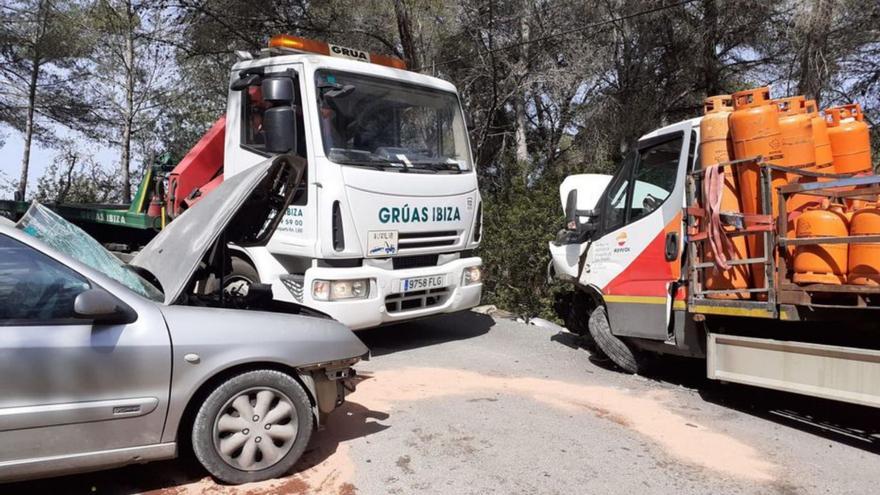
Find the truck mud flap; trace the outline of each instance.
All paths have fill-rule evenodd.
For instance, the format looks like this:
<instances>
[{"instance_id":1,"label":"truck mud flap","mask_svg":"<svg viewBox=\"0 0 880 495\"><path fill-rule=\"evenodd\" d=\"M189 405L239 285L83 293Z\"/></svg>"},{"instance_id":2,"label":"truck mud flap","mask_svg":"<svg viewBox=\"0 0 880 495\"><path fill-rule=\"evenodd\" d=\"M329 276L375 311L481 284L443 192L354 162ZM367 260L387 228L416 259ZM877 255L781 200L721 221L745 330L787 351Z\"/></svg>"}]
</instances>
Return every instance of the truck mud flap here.
<instances>
[{"instance_id":1,"label":"truck mud flap","mask_svg":"<svg viewBox=\"0 0 880 495\"><path fill-rule=\"evenodd\" d=\"M716 334L708 334L707 377L712 379L744 384L875 407L880 407L880 351L876 350Z\"/></svg>"}]
</instances>

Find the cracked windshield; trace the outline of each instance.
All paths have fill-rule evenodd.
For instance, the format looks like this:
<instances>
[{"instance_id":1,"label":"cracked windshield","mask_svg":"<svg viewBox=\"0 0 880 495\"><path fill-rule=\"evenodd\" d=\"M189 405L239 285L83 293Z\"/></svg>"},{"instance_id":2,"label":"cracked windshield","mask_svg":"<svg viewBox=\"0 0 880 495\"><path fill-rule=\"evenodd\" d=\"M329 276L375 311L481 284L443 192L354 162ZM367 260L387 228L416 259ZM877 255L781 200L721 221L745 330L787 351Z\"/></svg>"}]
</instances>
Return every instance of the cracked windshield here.
<instances>
[{"instance_id":1,"label":"cracked windshield","mask_svg":"<svg viewBox=\"0 0 880 495\"><path fill-rule=\"evenodd\" d=\"M104 248L94 239L78 227L66 221L51 210L38 203L34 202L17 224L17 228L49 245L59 251L96 270L122 284L141 295L155 301L162 301L163 297L159 290Z\"/></svg>"},{"instance_id":2,"label":"cracked windshield","mask_svg":"<svg viewBox=\"0 0 880 495\"><path fill-rule=\"evenodd\" d=\"M332 71L318 71L316 76L322 135L326 157L337 163L387 169L412 170L431 173L455 173L471 169L465 126L456 94L397 83L389 80Z\"/></svg>"}]
</instances>

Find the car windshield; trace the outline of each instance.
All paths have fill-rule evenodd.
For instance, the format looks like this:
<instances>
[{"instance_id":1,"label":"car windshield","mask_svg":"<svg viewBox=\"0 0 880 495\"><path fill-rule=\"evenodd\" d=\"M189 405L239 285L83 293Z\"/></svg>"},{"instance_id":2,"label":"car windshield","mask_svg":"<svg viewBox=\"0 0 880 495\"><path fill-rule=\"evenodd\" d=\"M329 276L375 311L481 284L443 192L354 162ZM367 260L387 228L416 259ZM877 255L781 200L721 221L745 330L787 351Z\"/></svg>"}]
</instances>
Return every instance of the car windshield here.
<instances>
[{"instance_id":1,"label":"car windshield","mask_svg":"<svg viewBox=\"0 0 880 495\"><path fill-rule=\"evenodd\" d=\"M117 281L140 295L157 302L165 300L161 291L108 251L92 237L78 227L68 222L41 204L34 202L25 214L16 225L17 228L38 239L55 249Z\"/></svg>"},{"instance_id":2,"label":"car windshield","mask_svg":"<svg viewBox=\"0 0 880 495\"><path fill-rule=\"evenodd\" d=\"M471 168L466 128L457 96L453 93L400 83L385 79L326 70L316 72L319 113L325 155L336 163L429 173L460 173Z\"/></svg>"}]
</instances>

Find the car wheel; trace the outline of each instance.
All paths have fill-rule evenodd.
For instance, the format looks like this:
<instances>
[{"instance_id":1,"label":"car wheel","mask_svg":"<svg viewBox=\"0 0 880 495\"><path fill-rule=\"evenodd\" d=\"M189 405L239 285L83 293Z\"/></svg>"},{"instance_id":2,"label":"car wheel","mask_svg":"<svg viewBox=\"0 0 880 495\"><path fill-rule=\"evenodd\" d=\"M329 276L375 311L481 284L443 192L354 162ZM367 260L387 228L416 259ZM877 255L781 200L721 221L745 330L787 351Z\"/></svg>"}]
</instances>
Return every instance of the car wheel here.
<instances>
[{"instance_id":1,"label":"car wheel","mask_svg":"<svg viewBox=\"0 0 880 495\"><path fill-rule=\"evenodd\" d=\"M612 334L605 307L599 306L592 311L589 320L589 331L596 344L613 363L626 372L636 374L644 371L645 361L644 353Z\"/></svg>"},{"instance_id":2,"label":"car wheel","mask_svg":"<svg viewBox=\"0 0 880 495\"><path fill-rule=\"evenodd\" d=\"M258 273L254 267L247 261L238 257L234 256L230 258L231 270L223 279L223 290L226 295L237 296L247 296L250 286L261 281Z\"/></svg>"},{"instance_id":3,"label":"car wheel","mask_svg":"<svg viewBox=\"0 0 880 495\"><path fill-rule=\"evenodd\" d=\"M196 415L192 433L192 444L195 455L208 472L221 481L232 484L238 484L275 478L288 472L301 456L311 437L313 422L310 401L302 386L289 375L273 370L258 370L240 374L221 384L208 396Z\"/></svg>"}]
</instances>

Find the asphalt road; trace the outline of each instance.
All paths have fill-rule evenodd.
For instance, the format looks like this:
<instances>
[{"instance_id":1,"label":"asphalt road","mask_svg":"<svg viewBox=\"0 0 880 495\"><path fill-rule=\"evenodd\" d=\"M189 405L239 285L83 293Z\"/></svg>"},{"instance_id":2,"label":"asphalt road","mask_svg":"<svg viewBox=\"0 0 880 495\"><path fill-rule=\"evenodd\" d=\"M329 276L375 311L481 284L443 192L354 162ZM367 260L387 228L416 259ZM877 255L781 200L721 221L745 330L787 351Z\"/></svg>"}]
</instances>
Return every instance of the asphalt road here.
<instances>
[{"instance_id":1,"label":"asphalt road","mask_svg":"<svg viewBox=\"0 0 880 495\"><path fill-rule=\"evenodd\" d=\"M717 384L703 379L702 362L664 359L650 377L630 376L612 370L607 363L593 360L573 334L467 313L359 333L373 351L373 360L357 365L363 379L344 407L334 413L326 430L317 433L295 473L283 479L239 487L217 486L193 461L185 459L0 487L1 493L155 493L164 495L198 493L351 494L585 494L832 493L876 493L880 470L880 415L875 410L741 386Z\"/></svg>"}]
</instances>

